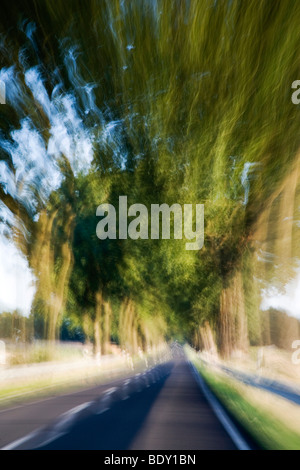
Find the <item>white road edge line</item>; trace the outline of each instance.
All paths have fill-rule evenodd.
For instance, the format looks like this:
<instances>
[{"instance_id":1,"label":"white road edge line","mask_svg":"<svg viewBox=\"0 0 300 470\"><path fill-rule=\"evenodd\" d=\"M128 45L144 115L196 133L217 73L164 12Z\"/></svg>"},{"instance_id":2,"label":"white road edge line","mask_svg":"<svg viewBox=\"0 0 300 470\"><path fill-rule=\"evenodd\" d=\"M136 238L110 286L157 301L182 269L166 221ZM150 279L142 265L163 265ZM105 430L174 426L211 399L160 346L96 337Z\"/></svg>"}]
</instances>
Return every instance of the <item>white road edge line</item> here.
<instances>
[{"instance_id":1,"label":"white road edge line","mask_svg":"<svg viewBox=\"0 0 300 470\"><path fill-rule=\"evenodd\" d=\"M47 445L61 437L68 433L66 432L62 432L60 433L55 433L54 435L43 441L37 446L36 445L36 449L40 449L39 448Z\"/></svg>"},{"instance_id":2,"label":"white road edge line","mask_svg":"<svg viewBox=\"0 0 300 470\"><path fill-rule=\"evenodd\" d=\"M72 418L78 413L84 409L88 408L93 402L86 402L71 409L61 415L59 420L55 423L53 429L56 430L55 434L41 443L39 447L55 440L62 435L66 434L66 432L61 432L60 429L69 422L72 422ZM0 449L1 450L13 450L17 448L26 442L35 437L40 433L46 429L44 428L40 428L26 435L22 438L16 440Z\"/></svg>"},{"instance_id":3,"label":"white road edge line","mask_svg":"<svg viewBox=\"0 0 300 470\"><path fill-rule=\"evenodd\" d=\"M59 397L75 395L80 394L86 391L97 389L100 387L116 383L118 383L124 379L124 377L120 377L108 382L102 382L97 385L93 385L92 387L89 387L70 392L65 392L67 393L48 397L43 397L39 399L32 401L27 402L8 408L0 409L0 413L3 413L13 411L16 409L21 408L25 406L30 406L39 403L55 399ZM45 387L31 391L27 392L23 392L19 394L3 398L0 399L0 405L2 401L21 396L43 390L57 386L55 385L50 385ZM141 374L136 374L137 376Z\"/></svg>"},{"instance_id":4,"label":"white road edge line","mask_svg":"<svg viewBox=\"0 0 300 470\"><path fill-rule=\"evenodd\" d=\"M61 425L65 424L75 414L91 405L94 402L86 402L71 409L61 415L60 414L61 421L56 422L54 429L61 428ZM15 449L24 443L31 439L35 437L41 432L45 430L44 426L26 435L25 436L10 443L1 448L0 450L11 450ZM56 439L62 435L67 434L64 432L57 432L56 436L52 436L40 445L40 446L45 443L49 443ZM109 395L116 391L118 387L111 387L104 392L103 395ZM21 405L7 410L1 410L0 413L6 411L11 411L25 405ZM131 381L132 378L138 378L142 374L138 373L126 380ZM106 409L96 413L96 414L100 414L109 409L110 408L106 408ZM41 402L40 400L28 404L28 406L36 403ZM41 401L45 401L52 399L54 397L49 397ZM117 379L111 383L120 382L120 379ZM75 394L80 392L75 392L70 394ZM88 388L84 390L90 390Z\"/></svg>"},{"instance_id":5,"label":"white road edge line","mask_svg":"<svg viewBox=\"0 0 300 470\"><path fill-rule=\"evenodd\" d=\"M76 414L92 405L92 402L86 402L71 409L61 415L54 426L54 429L61 429L72 422L73 422L74 419Z\"/></svg>"},{"instance_id":6,"label":"white road edge line","mask_svg":"<svg viewBox=\"0 0 300 470\"><path fill-rule=\"evenodd\" d=\"M239 450L251 450L251 449L233 423L223 407L221 407L220 403L214 396L205 383L202 377L193 364L189 361L191 367L194 374L196 380L198 384L212 408L215 414L234 443Z\"/></svg>"},{"instance_id":7,"label":"white road edge line","mask_svg":"<svg viewBox=\"0 0 300 470\"><path fill-rule=\"evenodd\" d=\"M1 448L0 450L12 450L18 447L22 444L38 435L42 428L41 428L34 431L29 434L28 434L22 438L18 439L7 445Z\"/></svg>"}]
</instances>

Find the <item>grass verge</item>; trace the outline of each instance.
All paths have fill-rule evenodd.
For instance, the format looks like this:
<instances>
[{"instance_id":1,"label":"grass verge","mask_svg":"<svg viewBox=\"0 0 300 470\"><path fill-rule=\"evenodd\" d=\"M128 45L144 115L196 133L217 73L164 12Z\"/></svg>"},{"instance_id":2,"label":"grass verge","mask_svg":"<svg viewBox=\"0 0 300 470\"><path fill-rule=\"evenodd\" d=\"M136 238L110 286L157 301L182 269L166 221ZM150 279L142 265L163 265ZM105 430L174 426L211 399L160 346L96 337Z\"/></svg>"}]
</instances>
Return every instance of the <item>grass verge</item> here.
<instances>
[{"instance_id":1,"label":"grass verge","mask_svg":"<svg viewBox=\"0 0 300 470\"><path fill-rule=\"evenodd\" d=\"M275 403L274 408L274 412L270 413L270 406L264 406L265 400L258 400L262 394L266 397L266 393L254 390L250 387L215 371L202 364L195 354L189 352L188 356L212 391L223 405L229 412L261 448L267 450L300 450L300 433L288 425L288 419L281 419L276 413L279 402L285 408L286 404L284 399L270 397L269 402ZM287 404L291 410L296 409L294 405ZM289 419L293 420L292 414Z\"/></svg>"}]
</instances>

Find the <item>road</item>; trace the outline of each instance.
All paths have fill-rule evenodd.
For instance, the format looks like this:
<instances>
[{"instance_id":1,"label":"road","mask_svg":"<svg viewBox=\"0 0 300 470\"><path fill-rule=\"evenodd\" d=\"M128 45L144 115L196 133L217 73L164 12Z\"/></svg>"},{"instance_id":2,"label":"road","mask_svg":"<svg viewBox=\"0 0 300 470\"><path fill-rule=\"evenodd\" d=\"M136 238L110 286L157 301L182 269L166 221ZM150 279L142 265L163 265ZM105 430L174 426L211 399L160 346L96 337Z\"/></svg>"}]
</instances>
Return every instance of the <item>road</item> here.
<instances>
[{"instance_id":1,"label":"road","mask_svg":"<svg viewBox=\"0 0 300 470\"><path fill-rule=\"evenodd\" d=\"M52 450L56 449L123 450L196 450L237 449L235 444L216 416L198 384L187 361L181 358L169 364L160 375L154 371L145 376L140 376L139 381L144 380L145 386L140 390L133 386L135 382L128 382L125 395L124 380L88 390L17 407L0 413L1 448L19 437L27 436L12 446L17 449L43 449ZM44 425L43 431L28 436L25 435Z\"/></svg>"},{"instance_id":2,"label":"road","mask_svg":"<svg viewBox=\"0 0 300 470\"><path fill-rule=\"evenodd\" d=\"M87 402L91 402L96 399L112 386L120 386L124 381L120 379L112 382L61 396L55 396L45 399L40 399L33 402L15 406L11 408L0 410L0 449L14 441L22 438L28 434L33 432L38 429L48 426L64 413Z\"/></svg>"}]
</instances>

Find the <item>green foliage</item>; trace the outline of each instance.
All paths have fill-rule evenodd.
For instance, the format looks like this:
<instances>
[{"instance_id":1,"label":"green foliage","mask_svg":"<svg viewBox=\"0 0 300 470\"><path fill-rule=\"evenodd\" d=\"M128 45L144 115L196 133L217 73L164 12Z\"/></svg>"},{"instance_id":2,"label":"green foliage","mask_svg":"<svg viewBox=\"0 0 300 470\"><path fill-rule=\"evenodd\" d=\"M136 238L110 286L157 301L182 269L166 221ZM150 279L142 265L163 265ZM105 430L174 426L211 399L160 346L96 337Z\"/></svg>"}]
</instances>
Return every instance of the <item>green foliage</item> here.
<instances>
[{"instance_id":1,"label":"green foliage","mask_svg":"<svg viewBox=\"0 0 300 470\"><path fill-rule=\"evenodd\" d=\"M26 96L18 110L11 106L1 109L1 125L5 135L19 123L19 119L29 113L45 142L49 139L49 123L41 107L37 108L25 84L23 67L18 60L19 48L25 48L28 67L39 64L49 93L59 83L62 91L73 94L83 127L93 139L94 158L90 169L74 176L62 157L63 186L53 195L52 207L60 207L60 215L54 228L55 276L59 274L63 261L59 249L64 240L64 205L69 203L75 215L74 235L71 241L74 258L68 295L67 313L81 318L86 311L93 318L95 307L95 294L100 288L104 297L117 306L126 297L134 300L141 319L148 316L161 326L162 331L190 335L193 327L208 319L215 324L218 313L220 294L226 279L235 271L248 248L249 235L266 203L290 169L299 145L299 109L291 103L291 83L299 77L300 7L298 0L279 0L191 1L171 2L167 0L126 2L119 0L91 0L84 5L78 0L69 5L63 0L39 2L4 3L0 25L6 52L1 60L1 67L15 64ZM205 247L199 252L186 252L184 241L112 240L99 241L96 236L96 207L105 201L117 206L118 196L128 195L128 203L141 202L149 208L152 203L205 203ZM16 28L25 18L37 25L31 39ZM93 87L94 105L87 108L86 85ZM260 342L253 319L250 330L254 342ZM248 308L249 320L256 305ZM70 50L77 62L70 60ZM3 159L11 163L4 151ZM4 37L10 29L10 40Z\"/></svg>"}]
</instances>

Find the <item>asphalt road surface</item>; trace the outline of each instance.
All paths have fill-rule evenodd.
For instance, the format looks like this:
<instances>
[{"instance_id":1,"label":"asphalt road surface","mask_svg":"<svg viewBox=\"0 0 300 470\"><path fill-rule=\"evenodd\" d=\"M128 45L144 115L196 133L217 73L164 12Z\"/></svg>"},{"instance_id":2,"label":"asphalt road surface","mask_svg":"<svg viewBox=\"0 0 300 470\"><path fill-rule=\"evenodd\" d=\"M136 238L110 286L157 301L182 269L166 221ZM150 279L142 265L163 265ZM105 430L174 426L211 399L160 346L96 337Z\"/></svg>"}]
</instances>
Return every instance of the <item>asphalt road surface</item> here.
<instances>
[{"instance_id":1,"label":"asphalt road surface","mask_svg":"<svg viewBox=\"0 0 300 470\"><path fill-rule=\"evenodd\" d=\"M36 438L22 440L12 448L23 449L33 448L53 450L57 449L122 450L167 450L236 449L235 445L216 416L199 387L186 360L179 358L174 361L167 371L155 381L141 390L123 395L103 407L103 399L99 401L99 397L104 396L108 397L111 392L118 393L118 382L108 385L39 402L18 407L0 413L0 425L1 447L46 424L50 426L55 416L59 416L67 410L80 405L89 412L82 412L79 419L66 427L65 423L54 426L44 441ZM98 399L98 408L88 405Z\"/></svg>"},{"instance_id":2,"label":"asphalt road surface","mask_svg":"<svg viewBox=\"0 0 300 470\"><path fill-rule=\"evenodd\" d=\"M95 400L113 386L119 386L123 383L123 379L118 379L107 384L103 384L93 387L63 395L54 396L44 399L39 399L31 403L22 404L14 406L12 408L0 410L0 449L17 440L33 432L46 426L51 426L51 423L69 410L88 402Z\"/></svg>"}]
</instances>

